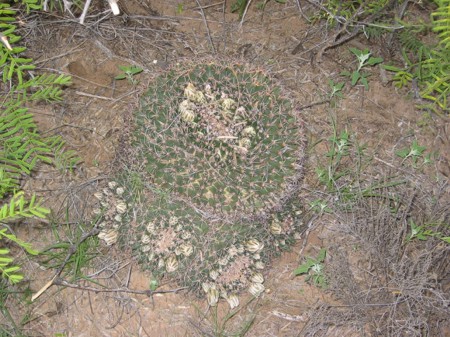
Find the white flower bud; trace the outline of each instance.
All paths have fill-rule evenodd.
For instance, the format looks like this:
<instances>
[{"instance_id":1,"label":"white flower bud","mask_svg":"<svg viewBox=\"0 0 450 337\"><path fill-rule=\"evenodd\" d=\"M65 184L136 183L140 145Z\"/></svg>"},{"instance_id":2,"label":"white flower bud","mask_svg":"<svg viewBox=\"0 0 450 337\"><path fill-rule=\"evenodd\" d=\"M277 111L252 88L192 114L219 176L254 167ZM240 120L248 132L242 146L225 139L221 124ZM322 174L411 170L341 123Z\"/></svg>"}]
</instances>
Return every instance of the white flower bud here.
<instances>
[{"instance_id":1,"label":"white flower bud","mask_svg":"<svg viewBox=\"0 0 450 337\"><path fill-rule=\"evenodd\" d=\"M117 242L118 236L118 231L114 229L110 229L106 230L102 230L98 235L99 239L103 240L106 244L106 245L110 246Z\"/></svg>"},{"instance_id":2,"label":"white flower bud","mask_svg":"<svg viewBox=\"0 0 450 337\"><path fill-rule=\"evenodd\" d=\"M102 200L104 196L102 192L96 192L95 194L94 192L94 197L100 201Z\"/></svg>"},{"instance_id":3,"label":"white flower bud","mask_svg":"<svg viewBox=\"0 0 450 337\"><path fill-rule=\"evenodd\" d=\"M187 257L191 255L192 255L193 251L193 246L189 244L183 244L181 245L180 245L179 249L181 253L182 254Z\"/></svg>"},{"instance_id":4,"label":"white flower bud","mask_svg":"<svg viewBox=\"0 0 450 337\"><path fill-rule=\"evenodd\" d=\"M238 254L238 250L235 246L231 246L228 250L228 253L230 257L233 257Z\"/></svg>"},{"instance_id":5,"label":"white flower bud","mask_svg":"<svg viewBox=\"0 0 450 337\"><path fill-rule=\"evenodd\" d=\"M263 284L259 283L253 283L249 286L248 291L255 297L259 297L262 292L264 292L265 288Z\"/></svg>"},{"instance_id":6,"label":"white flower bud","mask_svg":"<svg viewBox=\"0 0 450 337\"><path fill-rule=\"evenodd\" d=\"M270 226L270 232L274 235L280 235L282 232L282 228L279 222L277 221L273 221Z\"/></svg>"},{"instance_id":7,"label":"white flower bud","mask_svg":"<svg viewBox=\"0 0 450 337\"><path fill-rule=\"evenodd\" d=\"M153 222L149 222L146 227L147 232L153 234L155 230L155 224Z\"/></svg>"},{"instance_id":8,"label":"white flower bud","mask_svg":"<svg viewBox=\"0 0 450 337\"><path fill-rule=\"evenodd\" d=\"M255 239L252 239L248 241L247 242L245 246L246 250L252 253L256 253L262 250L264 246L265 245L259 242Z\"/></svg>"},{"instance_id":9,"label":"white flower bud","mask_svg":"<svg viewBox=\"0 0 450 337\"><path fill-rule=\"evenodd\" d=\"M255 268L259 270L263 270L265 267L264 263L260 261L257 261L254 266L255 266Z\"/></svg>"},{"instance_id":10,"label":"white flower bud","mask_svg":"<svg viewBox=\"0 0 450 337\"><path fill-rule=\"evenodd\" d=\"M112 181L108 183L109 188L112 190L117 186L117 183L114 181Z\"/></svg>"},{"instance_id":11,"label":"white flower bud","mask_svg":"<svg viewBox=\"0 0 450 337\"><path fill-rule=\"evenodd\" d=\"M243 129L245 130L242 131L242 135L245 136L250 137L250 138L256 135L256 132L254 128L255 127L249 126Z\"/></svg>"},{"instance_id":12,"label":"white flower bud","mask_svg":"<svg viewBox=\"0 0 450 337\"><path fill-rule=\"evenodd\" d=\"M230 294L226 299L231 309L233 309L239 306L239 299L237 295L235 294Z\"/></svg>"},{"instance_id":13,"label":"white flower bud","mask_svg":"<svg viewBox=\"0 0 450 337\"><path fill-rule=\"evenodd\" d=\"M207 296L208 304L212 307L216 306L218 302L219 298L219 292L214 285L208 289Z\"/></svg>"},{"instance_id":14,"label":"white flower bud","mask_svg":"<svg viewBox=\"0 0 450 337\"><path fill-rule=\"evenodd\" d=\"M262 274L258 272L254 273L251 277L251 282L256 283L264 283L264 278Z\"/></svg>"},{"instance_id":15,"label":"white flower bud","mask_svg":"<svg viewBox=\"0 0 450 337\"><path fill-rule=\"evenodd\" d=\"M127 206L125 202L121 201L116 204L116 211L120 214L122 214L126 212L127 208Z\"/></svg>"},{"instance_id":16,"label":"white flower bud","mask_svg":"<svg viewBox=\"0 0 450 337\"><path fill-rule=\"evenodd\" d=\"M166 271L170 273L175 271L178 269L179 265L178 261L175 255L171 255L165 262L166 267Z\"/></svg>"},{"instance_id":17,"label":"white flower bud","mask_svg":"<svg viewBox=\"0 0 450 337\"><path fill-rule=\"evenodd\" d=\"M141 247L141 251L144 253L146 253L151 250L151 246L149 245L145 245Z\"/></svg>"},{"instance_id":18,"label":"white flower bud","mask_svg":"<svg viewBox=\"0 0 450 337\"><path fill-rule=\"evenodd\" d=\"M141 242L142 244L146 244L150 243L151 239L150 236L149 236L145 234L144 235L143 234L141 238Z\"/></svg>"},{"instance_id":19,"label":"white flower bud","mask_svg":"<svg viewBox=\"0 0 450 337\"><path fill-rule=\"evenodd\" d=\"M212 270L209 272L209 276L212 280L216 280L219 276L219 274L217 270Z\"/></svg>"}]
</instances>

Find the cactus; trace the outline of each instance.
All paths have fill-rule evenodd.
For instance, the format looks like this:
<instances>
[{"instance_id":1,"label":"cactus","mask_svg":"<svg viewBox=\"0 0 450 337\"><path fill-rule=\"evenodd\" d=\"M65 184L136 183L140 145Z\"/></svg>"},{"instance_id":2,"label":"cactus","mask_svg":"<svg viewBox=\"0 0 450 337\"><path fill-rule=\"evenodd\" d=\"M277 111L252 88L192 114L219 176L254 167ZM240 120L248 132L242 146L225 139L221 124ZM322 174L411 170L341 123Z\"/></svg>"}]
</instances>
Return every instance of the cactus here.
<instances>
[{"instance_id":1,"label":"cactus","mask_svg":"<svg viewBox=\"0 0 450 337\"><path fill-rule=\"evenodd\" d=\"M226 65L218 63L190 64L184 63L155 78L142 98L141 107L135 115L132 144L134 159L117 179L134 205L126 205L127 214L121 219L136 219L134 228L122 220L118 242L133 247L134 254L143 267L152 271L155 276L167 275L207 296L209 302L215 304L219 295L227 300L232 307L237 305L236 293L245 288L256 297L264 291L262 271L266 267L273 255L289 247L293 242L301 224L298 201L293 198L296 194L302 174L305 144L301 121L285 91L263 72L241 65ZM126 187L130 185L127 181L130 171L159 193L157 200L142 196L136 199Z\"/></svg>"},{"instance_id":2,"label":"cactus","mask_svg":"<svg viewBox=\"0 0 450 337\"><path fill-rule=\"evenodd\" d=\"M260 71L248 71L242 66L225 66L214 64L196 65L189 69L174 69L156 79L145 94L141 110L136 116L138 126L137 145L150 177L159 188L172 191L180 197L218 216L236 220L260 218L280 208L290 199L301 174L301 161L303 157L303 135L290 100L281 96L281 89L273 84L270 78Z\"/></svg>"}]
</instances>

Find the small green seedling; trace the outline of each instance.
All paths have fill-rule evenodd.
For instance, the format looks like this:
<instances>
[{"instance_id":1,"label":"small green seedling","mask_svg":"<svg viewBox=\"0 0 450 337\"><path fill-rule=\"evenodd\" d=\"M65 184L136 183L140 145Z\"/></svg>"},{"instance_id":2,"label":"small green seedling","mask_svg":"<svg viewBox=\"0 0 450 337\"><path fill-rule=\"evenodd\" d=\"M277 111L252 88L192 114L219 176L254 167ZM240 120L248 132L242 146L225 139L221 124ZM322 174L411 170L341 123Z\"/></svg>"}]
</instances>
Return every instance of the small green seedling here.
<instances>
[{"instance_id":1,"label":"small green seedling","mask_svg":"<svg viewBox=\"0 0 450 337\"><path fill-rule=\"evenodd\" d=\"M326 278L323 270L324 268L323 264L325 260L326 256L326 249L322 248L319 252L316 259L310 257L306 257L306 261L297 268L294 272L294 276L303 275L307 275L306 282L311 282L315 285L324 288L327 286L326 282Z\"/></svg>"},{"instance_id":2,"label":"small green seedling","mask_svg":"<svg viewBox=\"0 0 450 337\"><path fill-rule=\"evenodd\" d=\"M150 281L149 288L151 291L155 291L159 286L159 284L158 280L157 280L153 278Z\"/></svg>"},{"instance_id":3,"label":"small green seedling","mask_svg":"<svg viewBox=\"0 0 450 337\"><path fill-rule=\"evenodd\" d=\"M403 88L403 87L408 85L413 81L414 77L415 76L406 70L398 67L397 67L389 65L383 65L383 68L387 70L395 73L392 79L393 84L398 88Z\"/></svg>"},{"instance_id":4,"label":"small green seedling","mask_svg":"<svg viewBox=\"0 0 450 337\"><path fill-rule=\"evenodd\" d=\"M118 66L119 68L123 73L120 74L115 77L116 80L121 80L126 79L133 85L135 85L139 82L133 77L136 75L142 72L143 70L142 68L135 66Z\"/></svg>"},{"instance_id":5,"label":"small green seedling","mask_svg":"<svg viewBox=\"0 0 450 337\"><path fill-rule=\"evenodd\" d=\"M411 145L412 146L408 147L396 152L396 155L402 158L403 158L402 164L408 159L410 158L413 164L413 168L417 168L418 160L423 156L424 152L426 149L426 147L420 146L416 140L414 140ZM423 164L427 164L431 163L431 155L428 155L423 158Z\"/></svg>"},{"instance_id":6,"label":"small green seedling","mask_svg":"<svg viewBox=\"0 0 450 337\"><path fill-rule=\"evenodd\" d=\"M329 98L331 99L335 97L339 98L343 98L342 90L345 84L344 82L336 82L336 83L332 80L330 78L329 83L329 84L331 88L331 93L329 94Z\"/></svg>"},{"instance_id":7,"label":"small green seedling","mask_svg":"<svg viewBox=\"0 0 450 337\"><path fill-rule=\"evenodd\" d=\"M184 11L184 7L183 3L178 3L177 8L177 14L182 14Z\"/></svg>"},{"instance_id":8,"label":"small green seedling","mask_svg":"<svg viewBox=\"0 0 450 337\"><path fill-rule=\"evenodd\" d=\"M341 162L343 158L349 156L349 151L352 145L350 138L350 134L346 131L342 131L340 135L335 132L329 140L329 146L330 148L326 155L329 159L328 160L328 165L319 167L316 170L317 176L318 174L319 181L330 189L334 189L333 188L337 180L344 176L348 175L348 170L341 170Z\"/></svg>"},{"instance_id":9,"label":"small green seedling","mask_svg":"<svg viewBox=\"0 0 450 337\"><path fill-rule=\"evenodd\" d=\"M345 71L341 72L341 75L351 78L351 85L354 86L359 82L360 82L364 85L366 90L368 90L368 83L367 78L370 74L361 71L362 68L368 66L373 66L382 62L383 62L383 58L375 57L370 56L371 52L367 49L361 50L354 48L349 48L352 53L357 57L358 62L358 66L356 70L351 73L349 71Z\"/></svg>"},{"instance_id":10,"label":"small green seedling","mask_svg":"<svg viewBox=\"0 0 450 337\"><path fill-rule=\"evenodd\" d=\"M320 199L318 199L310 203L310 209L313 210L317 211L320 214L326 213L330 213L332 211L328 206L326 202Z\"/></svg>"},{"instance_id":11,"label":"small green seedling","mask_svg":"<svg viewBox=\"0 0 450 337\"><path fill-rule=\"evenodd\" d=\"M416 238L419 240L423 241L428 239L428 237L433 236L433 231L429 230L426 230L424 225L420 226L416 225L414 221L410 219L411 233L407 236L406 241L408 242Z\"/></svg>"},{"instance_id":12,"label":"small green seedling","mask_svg":"<svg viewBox=\"0 0 450 337\"><path fill-rule=\"evenodd\" d=\"M238 12L239 14L239 18L242 18L244 12L247 4L247 0L236 0L231 6L231 12L233 13Z\"/></svg>"},{"instance_id":13,"label":"small green seedling","mask_svg":"<svg viewBox=\"0 0 450 337\"><path fill-rule=\"evenodd\" d=\"M417 239L421 241L424 241L431 237L435 237L449 244L450 244L450 237L448 237L444 236L441 232L437 232L433 229L429 229L436 226L439 224L430 224L416 225L414 221L410 219L411 232L406 238L406 242L409 242L414 239Z\"/></svg>"}]
</instances>

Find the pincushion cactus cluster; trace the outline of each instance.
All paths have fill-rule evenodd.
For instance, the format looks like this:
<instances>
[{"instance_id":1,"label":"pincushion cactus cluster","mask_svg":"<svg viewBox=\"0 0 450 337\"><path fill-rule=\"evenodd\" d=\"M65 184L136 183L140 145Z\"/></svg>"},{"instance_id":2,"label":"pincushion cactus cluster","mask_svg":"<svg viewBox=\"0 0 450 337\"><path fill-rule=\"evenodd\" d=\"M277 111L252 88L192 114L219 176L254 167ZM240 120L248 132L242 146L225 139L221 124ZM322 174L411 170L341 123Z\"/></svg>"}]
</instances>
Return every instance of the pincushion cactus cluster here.
<instances>
[{"instance_id":1,"label":"pincushion cactus cluster","mask_svg":"<svg viewBox=\"0 0 450 337\"><path fill-rule=\"evenodd\" d=\"M182 64L155 78L142 98L140 110L135 114L131 149L126 149L135 156L118 177L129 199L127 219L119 227L119 242L133 248L134 254L143 267L151 271L154 276L170 276L195 291L206 294L210 304L214 306L222 296L233 308L240 303L236 293L246 288L253 296L259 296L264 290L263 272L273 255L291 246L301 227L301 212L296 195L301 177L305 145L303 131L299 117L286 93L265 73L240 65L226 65L215 63L200 64ZM135 197L128 181L131 172L140 179L147 190Z\"/></svg>"}]
</instances>

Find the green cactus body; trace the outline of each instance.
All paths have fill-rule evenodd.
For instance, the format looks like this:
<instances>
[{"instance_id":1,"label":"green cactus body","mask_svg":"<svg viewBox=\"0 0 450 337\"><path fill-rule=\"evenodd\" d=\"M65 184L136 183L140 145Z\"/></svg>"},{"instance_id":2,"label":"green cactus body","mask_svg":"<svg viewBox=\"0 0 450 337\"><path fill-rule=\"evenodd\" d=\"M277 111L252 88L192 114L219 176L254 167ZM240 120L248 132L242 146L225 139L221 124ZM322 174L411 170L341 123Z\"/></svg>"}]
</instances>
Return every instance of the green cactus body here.
<instances>
[{"instance_id":1,"label":"green cactus body","mask_svg":"<svg viewBox=\"0 0 450 337\"><path fill-rule=\"evenodd\" d=\"M242 66L225 66L217 64L195 65L190 68L176 68L157 78L149 88L142 102L142 108L137 117L140 152L146 162L149 176L159 188L171 191L199 207L205 207L210 211L227 219L240 220L253 218L270 213L272 209L289 199L290 190L300 177L300 165L296 165L301 160L303 148L302 134L290 100L281 96L279 88L274 86L269 78L260 71L249 72Z\"/></svg>"},{"instance_id":2,"label":"green cactus body","mask_svg":"<svg viewBox=\"0 0 450 337\"><path fill-rule=\"evenodd\" d=\"M286 249L293 243L301 225L298 201L295 197L301 179L305 145L301 122L288 97L265 73L240 65L226 65L215 63L200 64L182 64L155 78L142 98L141 107L134 117L134 133L131 152L136 154L132 164L128 165L117 178L133 206L129 205L120 226L122 244L132 246L137 260L155 276L168 275L194 290L203 291L216 303L217 290L225 297L247 287L256 296L264 289L261 271L269 264L272 256ZM158 194L149 199L145 186ZM145 190L138 193L129 186L139 186ZM132 228L126 220L131 221L137 225ZM128 181L131 175L134 183ZM234 294L232 304L236 304Z\"/></svg>"}]
</instances>

